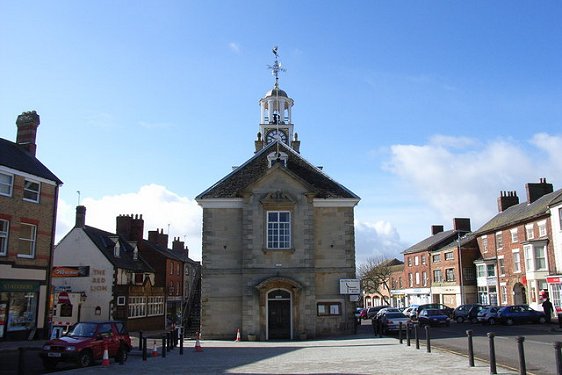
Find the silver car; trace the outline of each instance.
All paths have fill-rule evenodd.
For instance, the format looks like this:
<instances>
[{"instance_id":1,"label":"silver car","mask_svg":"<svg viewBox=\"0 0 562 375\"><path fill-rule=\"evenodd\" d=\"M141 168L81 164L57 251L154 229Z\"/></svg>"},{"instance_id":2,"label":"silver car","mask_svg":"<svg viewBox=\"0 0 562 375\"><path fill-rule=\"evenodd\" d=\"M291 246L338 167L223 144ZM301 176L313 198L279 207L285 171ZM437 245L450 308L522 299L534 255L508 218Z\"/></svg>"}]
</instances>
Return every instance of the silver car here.
<instances>
[{"instance_id":1,"label":"silver car","mask_svg":"<svg viewBox=\"0 0 562 375\"><path fill-rule=\"evenodd\" d=\"M400 327L400 323L402 323L402 329L406 329L408 323L410 323L410 318L402 313L400 312L388 312L382 315L381 315L379 319L382 327L382 331L386 334L393 331L398 331Z\"/></svg>"}]
</instances>

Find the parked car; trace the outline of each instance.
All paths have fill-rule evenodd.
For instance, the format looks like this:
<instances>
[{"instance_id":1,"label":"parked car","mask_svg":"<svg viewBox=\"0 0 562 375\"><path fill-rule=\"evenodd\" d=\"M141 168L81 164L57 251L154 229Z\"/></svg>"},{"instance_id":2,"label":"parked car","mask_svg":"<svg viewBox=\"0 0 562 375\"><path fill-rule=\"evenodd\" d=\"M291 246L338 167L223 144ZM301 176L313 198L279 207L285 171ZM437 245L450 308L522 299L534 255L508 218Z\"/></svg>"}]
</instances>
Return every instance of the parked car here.
<instances>
[{"instance_id":1,"label":"parked car","mask_svg":"<svg viewBox=\"0 0 562 375\"><path fill-rule=\"evenodd\" d=\"M367 318L370 319L374 318L378 311L383 308L389 307L391 306L386 305L383 305L379 306L369 307L367 313Z\"/></svg>"},{"instance_id":2,"label":"parked car","mask_svg":"<svg viewBox=\"0 0 562 375\"><path fill-rule=\"evenodd\" d=\"M483 324L489 324L494 325L497 321L497 313L500 307L496 306L489 306L481 309L477 314L477 321Z\"/></svg>"},{"instance_id":3,"label":"parked car","mask_svg":"<svg viewBox=\"0 0 562 375\"><path fill-rule=\"evenodd\" d=\"M115 321L105 321L103 322L82 322L78 323L69 330L67 334L59 338L50 340L43 346L39 354L43 362L45 369L50 370L54 369L59 362L72 362L76 363L81 367L86 367L91 365L94 361L102 359L106 348L108 351L108 357L114 358L120 362L126 361L131 348L131 340L123 322Z\"/></svg>"},{"instance_id":4,"label":"parked car","mask_svg":"<svg viewBox=\"0 0 562 375\"><path fill-rule=\"evenodd\" d=\"M421 312L422 311L426 309L434 309L441 310L449 317L451 317L454 309L443 304L437 303L429 303L431 304L427 304L419 305L417 309L417 314L418 318Z\"/></svg>"},{"instance_id":5,"label":"parked car","mask_svg":"<svg viewBox=\"0 0 562 375\"><path fill-rule=\"evenodd\" d=\"M470 313L473 308L478 307L482 307L482 305L478 304L464 304L459 306L454 309L452 315L452 319L456 321L458 323L462 323L466 320L467 321L472 321ZM473 314L472 318L476 318L477 309L473 311L474 315Z\"/></svg>"},{"instance_id":6,"label":"parked car","mask_svg":"<svg viewBox=\"0 0 562 375\"><path fill-rule=\"evenodd\" d=\"M361 319L361 314L364 309L360 307L357 307L354 313L355 318L358 324L360 323Z\"/></svg>"},{"instance_id":7,"label":"parked car","mask_svg":"<svg viewBox=\"0 0 562 375\"><path fill-rule=\"evenodd\" d=\"M410 305L410 306L404 309L403 312L404 314L412 319L414 319L417 315L417 309L418 305Z\"/></svg>"},{"instance_id":8,"label":"parked car","mask_svg":"<svg viewBox=\"0 0 562 375\"><path fill-rule=\"evenodd\" d=\"M381 317L383 315L391 312L398 313L401 311L397 308L391 307L386 307L381 309L380 309L375 316L375 319L377 319Z\"/></svg>"},{"instance_id":9,"label":"parked car","mask_svg":"<svg viewBox=\"0 0 562 375\"><path fill-rule=\"evenodd\" d=\"M383 333L387 334L392 331L398 331L401 323L402 323L403 329L406 329L407 324L410 322L410 318L402 313L400 312L388 312L379 317Z\"/></svg>"},{"instance_id":10,"label":"parked car","mask_svg":"<svg viewBox=\"0 0 562 375\"><path fill-rule=\"evenodd\" d=\"M501 322L508 325L512 325L516 323L525 323L529 322L542 324L546 322L546 316L544 312L535 310L531 308L527 305L514 305L510 306L505 306L500 308L497 313L498 319Z\"/></svg>"},{"instance_id":11,"label":"parked car","mask_svg":"<svg viewBox=\"0 0 562 375\"><path fill-rule=\"evenodd\" d=\"M420 326L430 325L431 326L443 326L441 325L450 326L450 318L445 310L435 309L423 309L420 313L419 311L418 320Z\"/></svg>"}]
</instances>

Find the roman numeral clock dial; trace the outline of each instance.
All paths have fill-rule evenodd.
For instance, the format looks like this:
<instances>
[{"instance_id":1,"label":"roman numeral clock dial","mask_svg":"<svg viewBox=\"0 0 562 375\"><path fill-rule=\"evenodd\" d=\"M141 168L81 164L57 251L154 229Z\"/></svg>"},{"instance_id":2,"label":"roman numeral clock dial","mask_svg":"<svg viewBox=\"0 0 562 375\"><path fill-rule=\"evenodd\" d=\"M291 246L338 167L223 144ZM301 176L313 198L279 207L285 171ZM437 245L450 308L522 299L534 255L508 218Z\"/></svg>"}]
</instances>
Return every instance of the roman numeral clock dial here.
<instances>
[{"instance_id":1,"label":"roman numeral clock dial","mask_svg":"<svg viewBox=\"0 0 562 375\"><path fill-rule=\"evenodd\" d=\"M267 132L266 137L266 143L270 143L278 139L280 139L283 143L287 144L287 135L284 131L275 129Z\"/></svg>"}]
</instances>

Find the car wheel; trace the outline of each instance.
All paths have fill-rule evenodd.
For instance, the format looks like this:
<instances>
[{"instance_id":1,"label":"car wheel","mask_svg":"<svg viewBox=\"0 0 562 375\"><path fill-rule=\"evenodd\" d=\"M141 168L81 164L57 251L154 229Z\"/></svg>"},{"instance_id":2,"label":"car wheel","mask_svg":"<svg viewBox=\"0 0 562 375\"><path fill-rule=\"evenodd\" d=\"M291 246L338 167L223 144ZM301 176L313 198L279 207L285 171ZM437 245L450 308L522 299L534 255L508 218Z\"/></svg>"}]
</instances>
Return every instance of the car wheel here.
<instances>
[{"instance_id":1,"label":"car wheel","mask_svg":"<svg viewBox=\"0 0 562 375\"><path fill-rule=\"evenodd\" d=\"M546 323L546 318L541 316L542 317L539 317L538 321L541 325L542 324Z\"/></svg>"},{"instance_id":2,"label":"car wheel","mask_svg":"<svg viewBox=\"0 0 562 375\"><path fill-rule=\"evenodd\" d=\"M91 365L93 361L92 355L90 351L87 350L82 352L81 351L78 362L81 368L82 367L87 367Z\"/></svg>"},{"instance_id":3,"label":"car wheel","mask_svg":"<svg viewBox=\"0 0 562 375\"><path fill-rule=\"evenodd\" d=\"M464 318L460 316L456 318L456 322L459 323L463 323L464 319Z\"/></svg>"},{"instance_id":4,"label":"car wheel","mask_svg":"<svg viewBox=\"0 0 562 375\"><path fill-rule=\"evenodd\" d=\"M43 359L43 366L45 370L50 371L54 370L56 368L57 362L53 360L49 359Z\"/></svg>"},{"instance_id":5,"label":"car wheel","mask_svg":"<svg viewBox=\"0 0 562 375\"><path fill-rule=\"evenodd\" d=\"M514 323L513 319L509 318L507 319L506 320L506 324L509 326L513 325Z\"/></svg>"},{"instance_id":6,"label":"car wheel","mask_svg":"<svg viewBox=\"0 0 562 375\"><path fill-rule=\"evenodd\" d=\"M122 345L121 345L117 354L116 358L119 363L123 363L127 361L129 351L126 346Z\"/></svg>"},{"instance_id":7,"label":"car wheel","mask_svg":"<svg viewBox=\"0 0 562 375\"><path fill-rule=\"evenodd\" d=\"M496 323L495 319L493 318L489 318L488 320L488 324L493 325Z\"/></svg>"}]
</instances>

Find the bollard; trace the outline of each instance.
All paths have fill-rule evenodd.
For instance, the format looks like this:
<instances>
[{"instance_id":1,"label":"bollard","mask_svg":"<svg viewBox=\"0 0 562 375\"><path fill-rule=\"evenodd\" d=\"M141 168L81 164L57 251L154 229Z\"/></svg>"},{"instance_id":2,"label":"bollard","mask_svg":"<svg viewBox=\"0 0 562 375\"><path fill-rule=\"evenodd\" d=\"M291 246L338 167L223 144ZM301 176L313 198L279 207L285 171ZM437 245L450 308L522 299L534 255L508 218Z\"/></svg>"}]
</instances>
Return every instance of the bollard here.
<instances>
[{"instance_id":1,"label":"bollard","mask_svg":"<svg viewBox=\"0 0 562 375\"><path fill-rule=\"evenodd\" d=\"M25 365L24 356L25 358L24 351L25 349L22 347L18 347L18 370L17 374L25 374Z\"/></svg>"},{"instance_id":2,"label":"bollard","mask_svg":"<svg viewBox=\"0 0 562 375\"><path fill-rule=\"evenodd\" d=\"M139 350L143 351L143 332L141 331L139 331Z\"/></svg>"},{"instance_id":3,"label":"bollard","mask_svg":"<svg viewBox=\"0 0 562 375\"><path fill-rule=\"evenodd\" d=\"M558 375L562 375L562 355L561 350L562 346L562 342L558 341L555 341L554 343L556 364L556 374Z\"/></svg>"},{"instance_id":4,"label":"bollard","mask_svg":"<svg viewBox=\"0 0 562 375\"><path fill-rule=\"evenodd\" d=\"M490 331L487 335L489 339L489 354L490 370L490 374L497 374L496 361L495 352L494 341L495 333L491 332Z\"/></svg>"},{"instance_id":5,"label":"bollard","mask_svg":"<svg viewBox=\"0 0 562 375\"><path fill-rule=\"evenodd\" d=\"M399 322L399 343L402 344L403 342L402 333L403 323L401 322Z\"/></svg>"},{"instance_id":6,"label":"bollard","mask_svg":"<svg viewBox=\"0 0 562 375\"><path fill-rule=\"evenodd\" d=\"M430 353L431 353L430 333L430 326L428 325L425 326L426 336L426 342L427 352Z\"/></svg>"},{"instance_id":7,"label":"bollard","mask_svg":"<svg viewBox=\"0 0 562 375\"><path fill-rule=\"evenodd\" d=\"M473 341L473 331L471 330L467 330L466 333L468 337L468 351L469 365L470 367L474 367L475 365L474 360Z\"/></svg>"},{"instance_id":8,"label":"bollard","mask_svg":"<svg viewBox=\"0 0 562 375\"><path fill-rule=\"evenodd\" d=\"M143 337L142 348L143 348L142 353L142 357L143 361L146 361L147 359L147 338L145 337Z\"/></svg>"},{"instance_id":9,"label":"bollard","mask_svg":"<svg viewBox=\"0 0 562 375\"><path fill-rule=\"evenodd\" d=\"M414 334L416 345L416 349L420 349L419 337L418 332L418 323L414 324Z\"/></svg>"},{"instance_id":10,"label":"bollard","mask_svg":"<svg viewBox=\"0 0 562 375\"><path fill-rule=\"evenodd\" d=\"M162 338L162 358L165 358L166 356L166 341L167 343L166 335L163 335Z\"/></svg>"},{"instance_id":11,"label":"bollard","mask_svg":"<svg viewBox=\"0 0 562 375\"><path fill-rule=\"evenodd\" d=\"M184 343L183 328L180 332L180 340L179 338L180 342L180 355L183 355L183 347Z\"/></svg>"},{"instance_id":12,"label":"bollard","mask_svg":"<svg viewBox=\"0 0 562 375\"><path fill-rule=\"evenodd\" d=\"M412 345L411 344L410 335L410 325L411 327L410 323L407 323L406 332L407 347L408 346Z\"/></svg>"},{"instance_id":13,"label":"bollard","mask_svg":"<svg viewBox=\"0 0 562 375\"><path fill-rule=\"evenodd\" d=\"M524 348L523 344L525 339L525 337L521 336L517 336L516 339L518 347L519 361L519 374L522 375L526 375L526 366L524 352Z\"/></svg>"}]
</instances>

